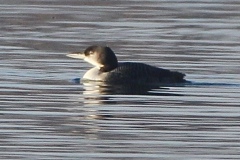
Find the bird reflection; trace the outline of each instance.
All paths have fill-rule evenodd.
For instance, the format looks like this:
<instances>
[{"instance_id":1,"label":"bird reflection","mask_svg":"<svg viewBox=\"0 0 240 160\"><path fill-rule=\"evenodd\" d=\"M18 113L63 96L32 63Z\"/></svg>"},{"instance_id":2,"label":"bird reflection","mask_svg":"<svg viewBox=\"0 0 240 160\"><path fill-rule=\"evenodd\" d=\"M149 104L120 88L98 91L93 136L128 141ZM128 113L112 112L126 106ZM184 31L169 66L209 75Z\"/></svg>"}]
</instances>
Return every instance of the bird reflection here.
<instances>
[{"instance_id":1,"label":"bird reflection","mask_svg":"<svg viewBox=\"0 0 240 160\"><path fill-rule=\"evenodd\" d=\"M135 105L147 106L154 103L156 98L161 98L161 96L184 96L180 93L174 92L173 86L167 85L162 86L158 84L145 85L133 84L123 84L119 85L113 84L107 84L102 82L90 81L85 82L78 78L72 81L76 84L81 85L80 93L77 97L72 104L74 109L76 107L79 112L81 116L71 117L71 121L78 122L76 123L81 124L81 128L73 128L73 133L86 135L90 139L98 139L101 134L100 130L107 130L112 129L112 127L104 126L99 125L99 122L104 122L124 119L127 117L133 118L132 115L118 114L118 112L114 112L113 107L120 111L123 105L123 109L134 104Z\"/></svg>"},{"instance_id":2,"label":"bird reflection","mask_svg":"<svg viewBox=\"0 0 240 160\"><path fill-rule=\"evenodd\" d=\"M83 83L84 87L85 90L83 94L86 95L96 94L97 93L103 95L159 95L166 96L170 95L167 93L163 93L159 92L157 93L151 92L151 90L156 89L164 91L168 90L169 88L157 86L155 85L146 85L132 84L128 84L114 85L108 84L101 82L86 82L88 83Z\"/></svg>"},{"instance_id":3,"label":"bird reflection","mask_svg":"<svg viewBox=\"0 0 240 160\"><path fill-rule=\"evenodd\" d=\"M139 95L144 96L181 96L183 95L176 93L172 93L169 88L173 86L172 85L168 85L164 84L165 85L155 84L135 84L131 83L127 84L108 84L104 82L94 81L82 81L78 78L79 79L74 79L74 83L83 84L83 90L84 103L85 105L104 104L113 104L117 103L116 99L120 98L124 98L124 96L128 95L129 97Z\"/></svg>"}]
</instances>

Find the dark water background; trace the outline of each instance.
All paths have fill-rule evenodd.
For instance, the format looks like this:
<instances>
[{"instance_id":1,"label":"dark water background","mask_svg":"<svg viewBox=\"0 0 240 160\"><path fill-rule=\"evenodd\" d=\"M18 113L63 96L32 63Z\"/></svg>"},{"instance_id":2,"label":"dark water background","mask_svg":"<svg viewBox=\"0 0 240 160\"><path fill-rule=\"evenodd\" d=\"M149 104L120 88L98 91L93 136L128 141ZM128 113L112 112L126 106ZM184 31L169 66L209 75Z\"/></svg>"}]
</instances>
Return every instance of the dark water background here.
<instances>
[{"instance_id":1,"label":"dark water background","mask_svg":"<svg viewBox=\"0 0 240 160\"><path fill-rule=\"evenodd\" d=\"M1 0L0 5L0 134L0 159L7 159L130 159L142 159L201 160L240 159L240 21L240 2L235 0L201 0L195 1L181 0L175 1L155 0L139 1L131 0L127 1L119 0L100 1L94 0L37 0ZM92 66L82 61L68 58L65 54L72 51L80 51L93 44L109 45L117 54L119 61L132 61L141 62L186 73L186 79L192 81L193 85L167 87L137 88L125 88L121 86L103 86L96 84L74 84L71 79L81 77Z\"/></svg>"}]
</instances>

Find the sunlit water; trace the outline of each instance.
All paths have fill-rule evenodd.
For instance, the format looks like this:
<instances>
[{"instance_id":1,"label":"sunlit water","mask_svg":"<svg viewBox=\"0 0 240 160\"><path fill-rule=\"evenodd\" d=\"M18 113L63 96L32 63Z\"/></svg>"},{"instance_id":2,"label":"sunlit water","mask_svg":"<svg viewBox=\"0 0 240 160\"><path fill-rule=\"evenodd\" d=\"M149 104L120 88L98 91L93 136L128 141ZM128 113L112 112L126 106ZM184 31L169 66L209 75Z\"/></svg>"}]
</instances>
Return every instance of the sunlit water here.
<instances>
[{"instance_id":1,"label":"sunlit water","mask_svg":"<svg viewBox=\"0 0 240 160\"><path fill-rule=\"evenodd\" d=\"M185 0L173 1L156 0L140 1L131 0L127 1L101 1L87 0L83 1L5 0L0 3L0 20L1 24L0 37L0 68L1 72L0 81L0 159L120 159L171 159L198 160L240 159L240 63L240 5L238 1L213 1L207 0L189 1ZM65 54L72 51L80 51L93 44L109 45L117 54L119 61L129 61L144 62L155 66L179 71L185 73L187 78L192 84L177 86L143 86L139 87L131 86L111 86L92 83L86 84L76 84L73 80L81 77L92 66L80 60L69 59Z\"/></svg>"}]
</instances>

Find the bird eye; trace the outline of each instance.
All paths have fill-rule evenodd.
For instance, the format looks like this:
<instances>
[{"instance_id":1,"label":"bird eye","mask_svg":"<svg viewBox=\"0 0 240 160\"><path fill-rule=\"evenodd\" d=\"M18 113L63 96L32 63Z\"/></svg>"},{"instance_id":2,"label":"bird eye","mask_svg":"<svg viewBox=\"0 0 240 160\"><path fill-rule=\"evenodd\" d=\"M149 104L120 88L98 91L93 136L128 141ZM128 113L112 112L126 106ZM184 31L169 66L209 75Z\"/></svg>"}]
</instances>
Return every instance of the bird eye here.
<instances>
[{"instance_id":1,"label":"bird eye","mask_svg":"<svg viewBox=\"0 0 240 160\"><path fill-rule=\"evenodd\" d=\"M89 53L91 56L94 52L93 51L89 51Z\"/></svg>"}]
</instances>

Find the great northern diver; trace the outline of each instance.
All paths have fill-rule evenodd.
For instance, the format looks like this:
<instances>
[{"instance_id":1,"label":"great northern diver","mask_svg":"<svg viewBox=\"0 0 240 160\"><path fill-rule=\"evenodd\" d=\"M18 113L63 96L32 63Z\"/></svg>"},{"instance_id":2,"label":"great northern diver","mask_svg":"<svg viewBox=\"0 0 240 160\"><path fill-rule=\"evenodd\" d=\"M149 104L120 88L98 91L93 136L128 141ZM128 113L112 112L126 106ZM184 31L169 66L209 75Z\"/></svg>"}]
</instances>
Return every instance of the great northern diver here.
<instances>
[{"instance_id":1,"label":"great northern diver","mask_svg":"<svg viewBox=\"0 0 240 160\"><path fill-rule=\"evenodd\" d=\"M86 61L95 66L95 67L87 71L84 75L82 79L96 81L101 81L109 83L120 83L118 84L135 83L137 84L142 83L165 83L163 84L182 83L187 81L184 78L185 74L178 72L165 69L159 68L142 63L129 62L125 62L119 63L112 49L106 46L90 46L83 52L74 52L66 55L72 58L82 59Z\"/></svg>"}]
</instances>

